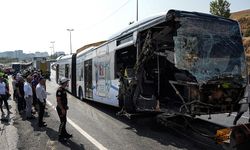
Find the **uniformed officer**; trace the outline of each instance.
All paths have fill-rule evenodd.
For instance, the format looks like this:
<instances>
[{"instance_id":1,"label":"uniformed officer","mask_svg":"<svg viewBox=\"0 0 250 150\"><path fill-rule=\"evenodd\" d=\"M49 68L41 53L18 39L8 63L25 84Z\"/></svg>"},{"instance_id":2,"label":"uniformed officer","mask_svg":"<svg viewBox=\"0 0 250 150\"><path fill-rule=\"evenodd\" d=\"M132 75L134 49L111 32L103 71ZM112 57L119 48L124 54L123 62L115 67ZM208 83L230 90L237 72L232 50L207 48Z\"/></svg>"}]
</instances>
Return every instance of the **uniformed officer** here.
<instances>
[{"instance_id":1,"label":"uniformed officer","mask_svg":"<svg viewBox=\"0 0 250 150\"><path fill-rule=\"evenodd\" d=\"M59 133L59 138L58 140L62 142L66 140L67 139L72 137L72 134L68 134L66 130L67 114L68 106L67 102L68 104L66 89L68 85L68 79L64 77L62 77L59 81L60 86L57 90L56 94L57 102L57 107L56 107L58 115L60 119Z\"/></svg>"}]
</instances>

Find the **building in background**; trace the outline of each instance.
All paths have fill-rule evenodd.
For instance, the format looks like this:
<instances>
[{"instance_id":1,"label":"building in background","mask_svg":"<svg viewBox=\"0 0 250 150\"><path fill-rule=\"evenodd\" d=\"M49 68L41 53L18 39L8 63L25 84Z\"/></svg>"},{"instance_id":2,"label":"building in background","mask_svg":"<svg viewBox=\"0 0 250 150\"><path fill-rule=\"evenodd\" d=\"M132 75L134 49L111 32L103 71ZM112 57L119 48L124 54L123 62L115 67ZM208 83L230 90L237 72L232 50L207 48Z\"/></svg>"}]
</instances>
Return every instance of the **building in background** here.
<instances>
[{"instance_id":1,"label":"building in background","mask_svg":"<svg viewBox=\"0 0 250 150\"><path fill-rule=\"evenodd\" d=\"M48 52L43 52L27 53L23 53L23 50L17 50L13 51L8 51L0 53L0 58L16 58L17 61L32 61L34 57L46 57L50 56L48 54Z\"/></svg>"}]
</instances>

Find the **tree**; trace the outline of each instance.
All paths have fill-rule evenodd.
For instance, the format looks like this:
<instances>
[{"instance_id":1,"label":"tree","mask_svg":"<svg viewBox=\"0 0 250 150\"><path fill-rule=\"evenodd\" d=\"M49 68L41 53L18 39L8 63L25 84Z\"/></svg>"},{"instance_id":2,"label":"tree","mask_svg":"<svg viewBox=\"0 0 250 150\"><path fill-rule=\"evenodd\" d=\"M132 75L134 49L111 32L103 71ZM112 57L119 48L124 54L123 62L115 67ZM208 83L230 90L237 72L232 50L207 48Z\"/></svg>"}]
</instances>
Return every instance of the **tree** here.
<instances>
[{"instance_id":1,"label":"tree","mask_svg":"<svg viewBox=\"0 0 250 150\"><path fill-rule=\"evenodd\" d=\"M210 13L214 15L221 16L227 18L231 17L230 16L230 8L229 8L231 4L226 0L213 0L215 1L211 1L210 4Z\"/></svg>"}]
</instances>

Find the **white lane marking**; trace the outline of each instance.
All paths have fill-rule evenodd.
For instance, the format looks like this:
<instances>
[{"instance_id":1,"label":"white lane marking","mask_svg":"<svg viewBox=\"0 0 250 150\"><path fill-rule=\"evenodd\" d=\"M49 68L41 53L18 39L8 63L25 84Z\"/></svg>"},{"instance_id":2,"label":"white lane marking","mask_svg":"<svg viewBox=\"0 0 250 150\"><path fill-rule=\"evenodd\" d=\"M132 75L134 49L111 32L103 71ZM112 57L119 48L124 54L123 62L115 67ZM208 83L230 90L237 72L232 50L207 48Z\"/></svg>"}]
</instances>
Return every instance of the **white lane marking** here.
<instances>
[{"instance_id":1,"label":"white lane marking","mask_svg":"<svg viewBox=\"0 0 250 150\"><path fill-rule=\"evenodd\" d=\"M107 150L107 148L105 147L91 136L86 132L82 129L75 123L70 119L67 117L68 122L78 131L92 143L99 149L102 150ZM52 105L52 103L48 101L46 101L48 105L50 105L55 111L56 109L56 107Z\"/></svg>"}]
</instances>

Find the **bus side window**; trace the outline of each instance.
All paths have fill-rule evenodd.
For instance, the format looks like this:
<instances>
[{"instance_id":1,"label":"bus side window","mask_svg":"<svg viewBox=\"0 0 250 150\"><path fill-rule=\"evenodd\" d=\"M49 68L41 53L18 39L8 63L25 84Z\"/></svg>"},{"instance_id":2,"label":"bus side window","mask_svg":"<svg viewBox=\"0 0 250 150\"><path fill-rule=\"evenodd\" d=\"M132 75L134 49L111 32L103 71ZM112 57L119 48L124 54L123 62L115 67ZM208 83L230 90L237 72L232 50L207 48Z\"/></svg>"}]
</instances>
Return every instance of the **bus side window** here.
<instances>
[{"instance_id":1,"label":"bus side window","mask_svg":"<svg viewBox=\"0 0 250 150\"><path fill-rule=\"evenodd\" d=\"M69 65L67 63L65 66L65 77L68 78L69 72Z\"/></svg>"}]
</instances>

